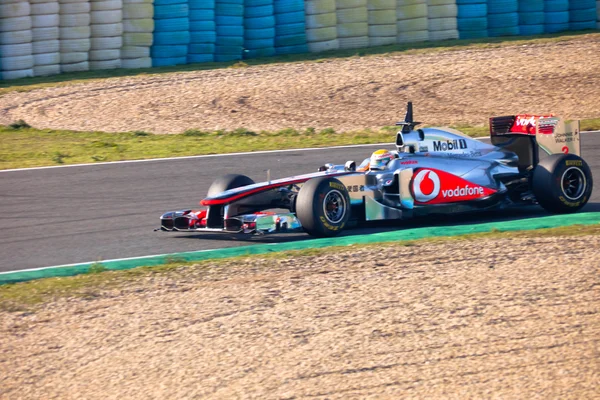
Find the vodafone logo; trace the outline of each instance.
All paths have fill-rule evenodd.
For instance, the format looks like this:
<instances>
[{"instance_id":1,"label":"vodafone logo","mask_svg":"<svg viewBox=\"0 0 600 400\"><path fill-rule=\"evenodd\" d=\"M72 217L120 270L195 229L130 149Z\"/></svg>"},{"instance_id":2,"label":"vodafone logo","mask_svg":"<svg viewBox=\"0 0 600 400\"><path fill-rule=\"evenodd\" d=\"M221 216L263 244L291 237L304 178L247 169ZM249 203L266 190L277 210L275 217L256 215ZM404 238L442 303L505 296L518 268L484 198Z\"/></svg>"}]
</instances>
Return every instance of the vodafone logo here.
<instances>
[{"instance_id":1,"label":"vodafone logo","mask_svg":"<svg viewBox=\"0 0 600 400\"><path fill-rule=\"evenodd\" d=\"M424 202L428 202L434 199L438 196L441 187L440 180L439 176L433 171L429 170L422 170L417 173L414 179L413 188L416 201L424 203Z\"/></svg>"}]
</instances>

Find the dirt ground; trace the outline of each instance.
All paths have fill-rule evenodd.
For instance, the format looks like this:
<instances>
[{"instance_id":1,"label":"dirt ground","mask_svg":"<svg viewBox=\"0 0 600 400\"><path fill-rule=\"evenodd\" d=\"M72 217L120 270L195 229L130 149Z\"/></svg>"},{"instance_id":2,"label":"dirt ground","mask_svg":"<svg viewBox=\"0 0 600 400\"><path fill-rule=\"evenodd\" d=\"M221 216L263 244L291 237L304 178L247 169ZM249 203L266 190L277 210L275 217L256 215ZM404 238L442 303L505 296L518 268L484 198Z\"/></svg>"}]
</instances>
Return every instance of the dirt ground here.
<instances>
[{"instance_id":1,"label":"dirt ground","mask_svg":"<svg viewBox=\"0 0 600 400\"><path fill-rule=\"evenodd\" d=\"M257 130L276 130L286 128L333 128L338 131L389 126L404 116L406 100L415 102L416 119L431 124L451 124L464 123L484 125L490 116L520 113L553 113L570 118L594 118L600 116L600 34L588 34L564 42L530 45L514 45L504 48L449 51L430 54L357 57L316 62L287 64L112 79L24 93L13 93L0 97L0 125L22 119L37 128L113 131L141 130L159 133L179 133L189 128L208 130L246 128Z\"/></svg>"},{"instance_id":2,"label":"dirt ground","mask_svg":"<svg viewBox=\"0 0 600 400\"><path fill-rule=\"evenodd\" d=\"M237 398L282 399L305 398L340 399L363 398L451 398L596 399L600 397L600 257L598 236L522 239L487 239L483 241L458 241L337 251L329 255L280 260L255 260L246 264L181 269L166 275L149 276L118 290L90 291L87 299L59 300L33 313L0 313L0 397L4 399L98 399Z\"/></svg>"}]
</instances>

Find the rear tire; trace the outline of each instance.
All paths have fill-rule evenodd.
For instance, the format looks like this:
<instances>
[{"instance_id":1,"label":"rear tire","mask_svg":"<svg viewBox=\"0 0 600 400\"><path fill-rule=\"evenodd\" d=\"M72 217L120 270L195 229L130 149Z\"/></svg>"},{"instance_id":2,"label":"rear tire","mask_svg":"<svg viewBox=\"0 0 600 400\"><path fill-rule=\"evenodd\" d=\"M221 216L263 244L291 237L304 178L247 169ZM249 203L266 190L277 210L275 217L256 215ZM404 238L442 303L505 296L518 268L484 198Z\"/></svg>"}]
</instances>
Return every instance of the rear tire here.
<instances>
[{"instance_id":1,"label":"rear tire","mask_svg":"<svg viewBox=\"0 0 600 400\"><path fill-rule=\"evenodd\" d=\"M534 169L532 181L532 188L535 196L539 204L548 211L554 213L573 213L584 207L590 198L593 187L593 181L591 171L586 162L581 158L572 154L553 154L540 162Z\"/></svg>"},{"instance_id":2,"label":"rear tire","mask_svg":"<svg viewBox=\"0 0 600 400\"><path fill-rule=\"evenodd\" d=\"M255 183L252 179L244 175L236 174L228 174L218 178L213 182L209 188L208 192L207 197L213 197L218 195L225 191L236 188L253 184Z\"/></svg>"},{"instance_id":3,"label":"rear tire","mask_svg":"<svg viewBox=\"0 0 600 400\"><path fill-rule=\"evenodd\" d=\"M349 195L345 187L339 180L332 178L316 178L308 181L303 185L298 194L296 202L296 214L302 226L306 232L313 236L320 237L330 237L338 235L346 225L351 212Z\"/></svg>"}]
</instances>

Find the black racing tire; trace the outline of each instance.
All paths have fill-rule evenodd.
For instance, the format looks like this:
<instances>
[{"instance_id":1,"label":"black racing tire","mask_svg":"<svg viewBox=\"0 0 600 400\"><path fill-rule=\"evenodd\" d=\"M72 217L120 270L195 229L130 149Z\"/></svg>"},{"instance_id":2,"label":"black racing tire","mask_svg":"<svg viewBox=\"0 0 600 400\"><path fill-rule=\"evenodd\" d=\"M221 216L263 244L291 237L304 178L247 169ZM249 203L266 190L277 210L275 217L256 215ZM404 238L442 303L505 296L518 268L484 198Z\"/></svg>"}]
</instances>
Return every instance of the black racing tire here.
<instances>
[{"instance_id":1,"label":"black racing tire","mask_svg":"<svg viewBox=\"0 0 600 400\"><path fill-rule=\"evenodd\" d=\"M539 204L549 212L562 214L575 212L585 206L591 195L593 187L593 181L590 168L584 160L576 155L570 154L553 154L541 161L534 169L532 180L532 190Z\"/></svg>"},{"instance_id":2,"label":"black racing tire","mask_svg":"<svg viewBox=\"0 0 600 400\"><path fill-rule=\"evenodd\" d=\"M207 197L212 197L216 196L225 191L236 188L253 184L255 183L252 179L244 175L236 174L228 174L218 178L213 182L209 188L208 192Z\"/></svg>"},{"instance_id":3,"label":"black racing tire","mask_svg":"<svg viewBox=\"0 0 600 400\"><path fill-rule=\"evenodd\" d=\"M338 179L322 177L309 180L302 186L297 196L296 205L296 215L305 231L313 236L320 237L332 237L340 234L350 217L351 209L350 199L346 188Z\"/></svg>"}]
</instances>

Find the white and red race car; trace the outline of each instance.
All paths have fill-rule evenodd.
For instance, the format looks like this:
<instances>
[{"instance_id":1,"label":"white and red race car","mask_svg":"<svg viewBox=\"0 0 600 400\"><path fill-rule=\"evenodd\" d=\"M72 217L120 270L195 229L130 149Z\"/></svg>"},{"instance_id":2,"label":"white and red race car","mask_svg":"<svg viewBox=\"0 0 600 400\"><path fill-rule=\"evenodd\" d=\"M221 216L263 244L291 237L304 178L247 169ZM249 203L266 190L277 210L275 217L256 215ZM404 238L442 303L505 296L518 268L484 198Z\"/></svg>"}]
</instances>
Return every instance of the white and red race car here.
<instances>
[{"instance_id":1,"label":"white and red race car","mask_svg":"<svg viewBox=\"0 0 600 400\"><path fill-rule=\"evenodd\" d=\"M357 167L353 160L343 165L325 164L318 172L258 183L243 175L230 174L216 179L209 189L207 197L200 202L204 209L167 212L161 216L161 231L264 233L303 230L314 236L323 237L337 235L352 222L365 221L399 220L433 214L453 214L538 204L552 213L572 213L582 208L589 200L594 185L590 169L580 155L579 121L569 122L554 116L520 115L490 118L491 144L487 144L449 128L429 128L417 129L412 117L412 104L409 103L405 121L398 123L402 128L397 134L392 159L384 166L369 168L367 160Z\"/></svg>"}]
</instances>

